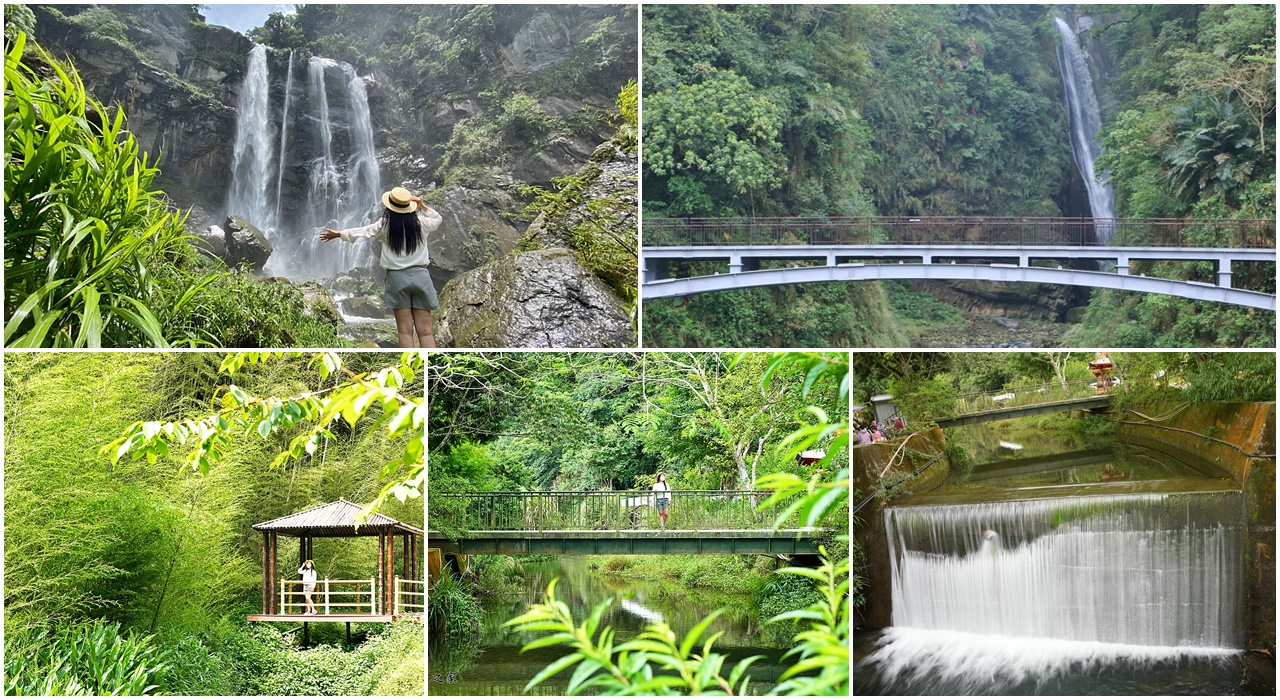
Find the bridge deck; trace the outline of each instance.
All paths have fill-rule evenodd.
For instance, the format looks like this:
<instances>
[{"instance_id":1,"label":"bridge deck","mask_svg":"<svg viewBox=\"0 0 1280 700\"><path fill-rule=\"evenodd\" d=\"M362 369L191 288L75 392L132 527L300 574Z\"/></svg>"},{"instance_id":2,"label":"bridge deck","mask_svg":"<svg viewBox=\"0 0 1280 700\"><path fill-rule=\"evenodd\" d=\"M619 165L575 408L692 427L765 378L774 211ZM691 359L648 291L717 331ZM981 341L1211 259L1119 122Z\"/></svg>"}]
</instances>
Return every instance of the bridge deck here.
<instances>
[{"instance_id":1,"label":"bridge deck","mask_svg":"<svg viewBox=\"0 0 1280 700\"><path fill-rule=\"evenodd\" d=\"M1074 410L1088 410L1109 407L1111 397L1108 395L1097 396L1000 408L964 414L952 418L937 420L939 428L946 428L1000 420Z\"/></svg>"},{"instance_id":2,"label":"bridge deck","mask_svg":"<svg viewBox=\"0 0 1280 700\"><path fill-rule=\"evenodd\" d=\"M388 615L353 614L320 614L314 615L292 614L251 614L246 616L249 622L339 622L388 623L402 619L406 620L413 619L420 621L420 615L407 614L398 616Z\"/></svg>"}]
</instances>

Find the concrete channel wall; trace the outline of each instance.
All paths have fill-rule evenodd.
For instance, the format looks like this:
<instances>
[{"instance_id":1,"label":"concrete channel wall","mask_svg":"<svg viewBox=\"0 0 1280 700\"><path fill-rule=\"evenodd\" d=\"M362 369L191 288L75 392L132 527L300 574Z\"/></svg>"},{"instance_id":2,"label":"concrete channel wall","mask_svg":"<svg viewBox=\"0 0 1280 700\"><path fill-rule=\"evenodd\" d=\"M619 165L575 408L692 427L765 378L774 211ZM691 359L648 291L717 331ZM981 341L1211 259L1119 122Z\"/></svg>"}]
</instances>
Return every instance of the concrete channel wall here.
<instances>
[{"instance_id":1,"label":"concrete channel wall","mask_svg":"<svg viewBox=\"0 0 1280 700\"><path fill-rule=\"evenodd\" d=\"M884 503L877 497L855 514L854 538L866 554L866 566L863 573L868 583L865 594L867 604L855 610L854 627L887 627L891 625L891 577L887 538L883 520ZM860 493L854 502L855 506L874 491L882 476L912 474L945 448L945 441L941 430L935 427L931 431L870 445L856 446L852 451L854 488ZM944 456L913 479L905 488L912 494L926 493L940 487L950 473L950 461ZM897 459L893 457L905 440L909 442Z\"/></svg>"},{"instance_id":2,"label":"concrete channel wall","mask_svg":"<svg viewBox=\"0 0 1280 700\"><path fill-rule=\"evenodd\" d=\"M1117 422L1117 436L1126 441L1154 448L1169 447L1194 454L1220 467L1241 484L1245 493L1247 512L1245 540L1246 571L1245 612L1246 649L1268 649L1274 658L1276 626L1275 586L1276 463L1276 406L1274 402L1243 403L1237 402L1188 407L1166 420L1152 421L1172 411L1175 407L1118 411L1110 417Z\"/></svg>"}]
</instances>

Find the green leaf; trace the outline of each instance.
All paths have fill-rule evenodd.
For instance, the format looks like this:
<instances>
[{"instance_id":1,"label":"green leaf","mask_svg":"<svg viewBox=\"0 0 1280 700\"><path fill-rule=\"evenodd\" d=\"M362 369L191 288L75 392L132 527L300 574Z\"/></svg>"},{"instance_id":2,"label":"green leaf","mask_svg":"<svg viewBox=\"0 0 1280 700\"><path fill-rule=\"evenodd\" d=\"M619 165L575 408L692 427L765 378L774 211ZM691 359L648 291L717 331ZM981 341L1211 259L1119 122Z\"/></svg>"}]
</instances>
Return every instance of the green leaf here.
<instances>
[{"instance_id":1,"label":"green leaf","mask_svg":"<svg viewBox=\"0 0 1280 700\"><path fill-rule=\"evenodd\" d=\"M583 654L575 652L556 661L550 664L540 672L524 687L526 692L548 678L576 663L584 658Z\"/></svg>"}]
</instances>

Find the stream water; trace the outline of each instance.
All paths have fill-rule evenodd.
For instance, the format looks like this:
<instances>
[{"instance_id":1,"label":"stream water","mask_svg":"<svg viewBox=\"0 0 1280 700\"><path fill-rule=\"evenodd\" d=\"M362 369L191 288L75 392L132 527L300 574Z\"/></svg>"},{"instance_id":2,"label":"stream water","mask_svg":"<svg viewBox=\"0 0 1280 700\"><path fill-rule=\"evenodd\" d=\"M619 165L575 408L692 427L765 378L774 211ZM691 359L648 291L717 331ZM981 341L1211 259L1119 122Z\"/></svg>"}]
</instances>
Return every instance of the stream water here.
<instances>
[{"instance_id":1,"label":"stream water","mask_svg":"<svg viewBox=\"0 0 1280 700\"><path fill-rule=\"evenodd\" d=\"M1230 694L1274 691L1274 667L1242 653L1244 499L1238 485L1212 465L1177 450L1161 450L1070 432L1048 433L1013 423L972 427L951 437L965 444L975 463L972 470L954 474L937 490L900 499L883 511L892 581L893 627L857 633L854 640L854 694Z\"/></svg>"},{"instance_id":2,"label":"stream water","mask_svg":"<svg viewBox=\"0 0 1280 700\"><path fill-rule=\"evenodd\" d=\"M600 624L613 626L617 643L635 637L649 621L665 620L679 639L709 613L720 607L726 610L711 626L706 635L722 632L714 648L730 657L725 666L725 675L743 657L762 655L751 667L750 693L765 695L792 661L780 662L780 657L791 645L792 630L761 625L750 597L702 590L691 592L669 581L625 580L602 576L588 569L588 558L571 556L552 560L523 562L524 582L520 594L483 601L484 615L480 637L466 646L428 641L428 695L563 695L573 671L562 672L527 693L523 686L547 665L568 653L566 647L556 646L520 653L521 646L547 633L515 633L501 624L523 613L531 603L541 602L549 582L558 576L557 597L568 605L576 622L585 618L596 604L611 597L613 601Z\"/></svg>"}]
</instances>

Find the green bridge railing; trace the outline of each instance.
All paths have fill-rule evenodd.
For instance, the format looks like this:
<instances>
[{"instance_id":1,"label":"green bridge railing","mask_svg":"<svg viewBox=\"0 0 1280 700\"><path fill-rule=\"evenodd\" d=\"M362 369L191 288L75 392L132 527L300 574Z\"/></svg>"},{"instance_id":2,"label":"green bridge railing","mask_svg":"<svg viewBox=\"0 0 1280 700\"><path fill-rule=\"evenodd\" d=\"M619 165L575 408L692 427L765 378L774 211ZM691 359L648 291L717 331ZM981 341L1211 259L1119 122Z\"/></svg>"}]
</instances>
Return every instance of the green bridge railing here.
<instances>
[{"instance_id":1,"label":"green bridge railing","mask_svg":"<svg viewBox=\"0 0 1280 700\"><path fill-rule=\"evenodd\" d=\"M478 530L501 531L560 531L658 530L659 520L655 506L658 492L647 490L631 491L430 492L428 529L449 533ZM668 530L767 530L773 528L776 518L790 505L790 498L762 508L773 492L765 490L670 490ZM781 527L794 528L801 526L793 514Z\"/></svg>"},{"instance_id":2,"label":"green bridge railing","mask_svg":"<svg viewBox=\"0 0 1280 700\"><path fill-rule=\"evenodd\" d=\"M956 399L955 417L1002 409L1016 408L1055 403L1071 400L1090 398L1114 393L1118 388L1119 377L1113 377L1111 387L1099 391L1096 380L1075 380L1064 383L1058 382L1001 389L992 391L961 394Z\"/></svg>"}]
</instances>

